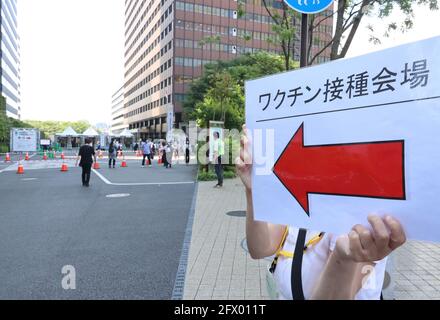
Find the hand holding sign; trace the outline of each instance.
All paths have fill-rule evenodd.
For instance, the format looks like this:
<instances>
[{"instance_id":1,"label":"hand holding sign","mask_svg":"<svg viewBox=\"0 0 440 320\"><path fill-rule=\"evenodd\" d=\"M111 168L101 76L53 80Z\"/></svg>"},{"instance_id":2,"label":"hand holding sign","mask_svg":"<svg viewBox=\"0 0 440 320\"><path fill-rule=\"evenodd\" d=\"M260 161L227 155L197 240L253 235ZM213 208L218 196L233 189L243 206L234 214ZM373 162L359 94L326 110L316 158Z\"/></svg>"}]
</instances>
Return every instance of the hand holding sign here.
<instances>
[{"instance_id":1,"label":"hand holding sign","mask_svg":"<svg viewBox=\"0 0 440 320\"><path fill-rule=\"evenodd\" d=\"M236 166L237 172L247 190L251 191L252 185L252 150L250 138L247 131L245 124L243 127L243 135L240 142L241 143L240 148L240 157L236 159Z\"/></svg>"},{"instance_id":2,"label":"hand holding sign","mask_svg":"<svg viewBox=\"0 0 440 320\"><path fill-rule=\"evenodd\" d=\"M347 260L355 262L372 262L381 260L388 256L392 251L403 245L406 241L406 235L399 221L389 216L382 218L372 215L368 218L372 231L361 225L354 226L349 234L340 236L337 240L334 253L342 260Z\"/></svg>"}]
</instances>

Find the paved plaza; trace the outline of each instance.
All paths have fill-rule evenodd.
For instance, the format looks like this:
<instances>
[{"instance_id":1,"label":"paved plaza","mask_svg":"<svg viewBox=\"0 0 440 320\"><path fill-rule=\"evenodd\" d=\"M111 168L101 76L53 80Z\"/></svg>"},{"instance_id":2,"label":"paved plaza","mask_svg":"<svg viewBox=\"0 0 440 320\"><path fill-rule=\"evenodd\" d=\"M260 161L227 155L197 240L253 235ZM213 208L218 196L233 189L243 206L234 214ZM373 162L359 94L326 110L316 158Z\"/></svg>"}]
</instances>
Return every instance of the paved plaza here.
<instances>
[{"instance_id":1,"label":"paved plaza","mask_svg":"<svg viewBox=\"0 0 440 320\"><path fill-rule=\"evenodd\" d=\"M224 189L218 190L212 188L213 182L199 182L196 208L189 255L184 294L185 299L268 299L265 276L267 266L271 263L270 259L256 261L252 259L246 250L245 237L245 217L235 213L244 211L246 207L244 190L240 180L226 180ZM384 290L384 298L389 299L440 299L440 244L434 244L415 241L408 241L405 245L397 250L392 256L391 260L392 266L388 269L392 279L391 285Z\"/></svg>"},{"instance_id":2,"label":"paved plaza","mask_svg":"<svg viewBox=\"0 0 440 320\"><path fill-rule=\"evenodd\" d=\"M110 182L124 182L119 185L107 183L93 173L90 188L81 187L80 168L70 167L68 172L62 173L59 169L50 169L60 160L40 162L25 162L25 175L17 175L13 167L0 173L0 193L1 197L0 224L0 299L170 299L172 296L189 214L195 190L195 167L177 166L168 170L156 164L151 168L140 168L140 161L129 160L127 168L107 169L103 160L99 174ZM67 265L74 266L76 273L76 290L66 290L62 288L62 268ZM165 180L168 184L157 183Z\"/></svg>"},{"instance_id":3,"label":"paved plaza","mask_svg":"<svg viewBox=\"0 0 440 320\"><path fill-rule=\"evenodd\" d=\"M80 169L74 167L74 154L67 154L68 173L60 173L61 159L44 161L37 155L31 157L30 161L24 161L25 175L16 175L17 162L5 164L0 158L0 193L1 197L0 224L0 299L193 299L262 300L269 299L266 284L266 269L272 259L253 260L247 252L245 234L245 197L240 179L225 180L224 189L213 189L215 182L196 182L196 167L177 164L171 169L166 169L155 161L152 168L141 168L139 158L127 154L127 168L122 168L119 160L116 169L108 169L106 159L100 159L101 168L92 174L91 189L80 187ZM385 299L440 299L440 245L413 241L409 241L391 256L389 270L392 281L384 291ZM68 292L61 287L61 268L67 264L76 267L77 289ZM20 158L13 155L13 162Z\"/></svg>"}]
</instances>

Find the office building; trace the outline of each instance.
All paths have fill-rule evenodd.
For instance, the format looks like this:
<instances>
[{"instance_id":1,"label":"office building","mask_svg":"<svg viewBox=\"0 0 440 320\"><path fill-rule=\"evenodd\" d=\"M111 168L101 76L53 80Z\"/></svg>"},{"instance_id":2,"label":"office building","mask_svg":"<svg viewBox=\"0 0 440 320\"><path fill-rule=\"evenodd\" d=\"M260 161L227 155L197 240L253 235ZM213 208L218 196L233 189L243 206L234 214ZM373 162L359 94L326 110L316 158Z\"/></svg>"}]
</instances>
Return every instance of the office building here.
<instances>
[{"instance_id":1,"label":"office building","mask_svg":"<svg viewBox=\"0 0 440 320\"><path fill-rule=\"evenodd\" d=\"M112 134L119 134L123 131L128 128L124 120L124 87L122 87L112 96L111 115L111 130Z\"/></svg>"},{"instance_id":2,"label":"office building","mask_svg":"<svg viewBox=\"0 0 440 320\"><path fill-rule=\"evenodd\" d=\"M6 115L20 120L21 115L20 82L20 38L18 33L17 12L17 0L1 0L1 16L0 20L1 26L1 49L0 53L1 57L1 66L0 70L1 74L1 80L0 87L1 95L5 98L6 106Z\"/></svg>"},{"instance_id":3,"label":"office building","mask_svg":"<svg viewBox=\"0 0 440 320\"><path fill-rule=\"evenodd\" d=\"M126 0L125 49L124 118L130 129L138 138L164 138L169 127L179 128L184 127L182 103L193 79L201 75L205 64L221 60L235 59L238 55L264 50L275 53L281 53L281 47L268 41L275 36L272 30L272 20L260 0L247 0L243 6L243 14L240 14L239 5L236 0L187 0L183 1L163 0L140 1L136 0ZM319 28L317 33L319 40L313 42L313 52L317 52L332 36L333 19L329 18ZM293 21L297 27L296 55L294 59L299 61L300 43L300 21ZM316 62L323 62L329 60L330 52L326 49ZM282 7L281 0L271 0L269 4L276 10ZM202 45L201 41L209 37L218 39Z\"/></svg>"}]
</instances>

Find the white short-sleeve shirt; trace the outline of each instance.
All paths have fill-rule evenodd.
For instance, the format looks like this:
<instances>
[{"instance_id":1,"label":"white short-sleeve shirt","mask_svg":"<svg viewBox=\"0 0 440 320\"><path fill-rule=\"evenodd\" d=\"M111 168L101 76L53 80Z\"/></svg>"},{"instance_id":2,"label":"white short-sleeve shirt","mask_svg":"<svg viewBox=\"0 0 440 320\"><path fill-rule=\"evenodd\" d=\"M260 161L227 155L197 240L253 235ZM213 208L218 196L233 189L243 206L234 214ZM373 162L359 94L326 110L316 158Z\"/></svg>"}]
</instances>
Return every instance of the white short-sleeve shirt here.
<instances>
[{"instance_id":1,"label":"white short-sleeve shirt","mask_svg":"<svg viewBox=\"0 0 440 320\"><path fill-rule=\"evenodd\" d=\"M305 300L309 299L312 293L313 289L323 270L330 254L334 250L337 237L330 234L325 234L320 242L310 248L304 253L302 265L302 275L303 289ZM372 273L372 267L366 267L363 271L366 275L370 274L360 290L355 297L356 300L380 300L385 273L386 263L386 258L377 262ZM280 257L274 274L274 278L277 284L280 300L292 300L291 283L291 275L292 259ZM283 250L289 252L294 252L299 229L291 227L289 227L289 232L284 245ZM307 231L306 242L320 233L319 232Z\"/></svg>"}]
</instances>

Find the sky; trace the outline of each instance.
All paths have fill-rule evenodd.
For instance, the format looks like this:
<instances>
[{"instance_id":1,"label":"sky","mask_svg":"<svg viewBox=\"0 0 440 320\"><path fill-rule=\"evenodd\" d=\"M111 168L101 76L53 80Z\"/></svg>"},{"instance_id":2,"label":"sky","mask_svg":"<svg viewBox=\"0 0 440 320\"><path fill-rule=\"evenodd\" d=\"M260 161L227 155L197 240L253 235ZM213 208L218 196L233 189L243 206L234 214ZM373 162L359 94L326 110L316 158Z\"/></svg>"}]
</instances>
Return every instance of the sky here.
<instances>
[{"instance_id":1,"label":"sky","mask_svg":"<svg viewBox=\"0 0 440 320\"><path fill-rule=\"evenodd\" d=\"M21 65L22 119L30 120L86 120L94 124L101 122L111 123L111 96L123 85L124 17L124 0L18 0L18 8L19 30L21 38ZM440 35L440 28L435 28L440 18L440 11L431 12L424 7L417 7L415 11L415 27L405 34L396 31L390 38L383 38L382 45L374 45L368 42L367 25L384 26L386 21L373 18L364 19L347 56L355 56L409 42ZM402 20L403 16L396 13L389 20ZM382 34L384 30L379 27L377 34Z\"/></svg>"},{"instance_id":2,"label":"sky","mask_svg":"<svg viewBox=\"0 0 440 320\"><path fill-rule=\"evenodd\" d=\"M123 85L124 17L124 0L18 0L18 20L21 39L21 67L22 119L43 120L87 120L94 124L100 122L110 122L111 96Z\"/></svg>"},{"instance_id":3,"label":"sky","mask_svg":"<svg viewBox=\"0 0 440 320\"><path fill-rule=\"evenodd\" d=\"M367 17L363 19L349 50L346 57L356 56L384 49L398 45L412 42L436 36L440 36L439 19L440 21L440 10L431 11L428 6L418 6L414 6L414 27L408 31L404 33L398 30L392 32L390 37L383 37L385 30L385 26L394 21L399 22L403 21L405 17L399 10L395 10L389 18L382 19L371 17ZM375 45L368 41L370 32L366 27L370 24L376 29L374 34L379 37L382 43L379 45Z\"/></svg>"}]
</instances>

